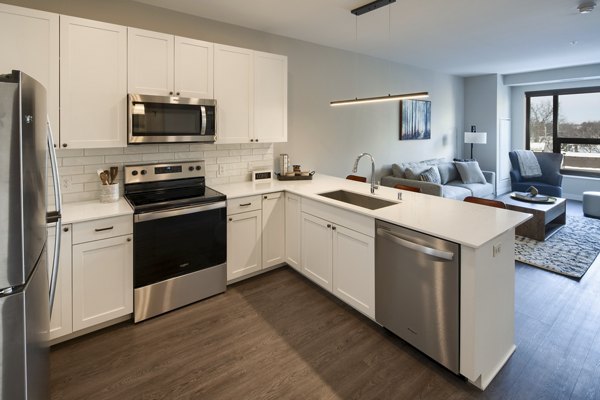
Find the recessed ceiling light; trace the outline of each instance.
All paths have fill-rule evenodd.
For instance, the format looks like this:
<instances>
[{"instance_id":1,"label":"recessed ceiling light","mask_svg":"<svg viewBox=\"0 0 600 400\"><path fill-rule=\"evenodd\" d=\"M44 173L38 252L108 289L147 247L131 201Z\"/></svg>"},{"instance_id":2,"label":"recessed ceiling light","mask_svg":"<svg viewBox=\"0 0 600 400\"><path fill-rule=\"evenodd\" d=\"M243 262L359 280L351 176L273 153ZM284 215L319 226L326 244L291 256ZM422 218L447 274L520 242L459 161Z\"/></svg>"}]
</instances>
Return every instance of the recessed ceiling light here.
<instances>
[{"instance_id":1,"label":"recessed ceiling light","mask_svg":"<svg viewBox=\"0 0 600 400\"><path fill-rule=\"evenodd\" d=\"M573 40L568 43L573 46L578 44L578 41L577 40Z\"/></svg>"},{"instance_id":2,"label":"recessed ceiling light","mask_svg":"<svg viewBox=\"0 0 600 400\"><path fill-rule=\"evenodd\" d=\"M596 2L594 1L585 1L578 5L578 11L582 14L584 14L591 13L594 9L596 5Z\"/></svg>"}]
</instances>

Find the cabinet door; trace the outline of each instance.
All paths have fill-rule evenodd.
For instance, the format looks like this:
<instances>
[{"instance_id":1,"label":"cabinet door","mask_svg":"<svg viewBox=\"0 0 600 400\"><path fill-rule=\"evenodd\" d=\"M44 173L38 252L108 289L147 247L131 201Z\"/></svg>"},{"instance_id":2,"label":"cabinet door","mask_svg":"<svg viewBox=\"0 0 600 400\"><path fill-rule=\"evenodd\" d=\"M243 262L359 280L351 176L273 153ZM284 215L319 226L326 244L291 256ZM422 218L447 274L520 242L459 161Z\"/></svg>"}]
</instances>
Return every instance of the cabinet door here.
<instances>
[{"instance_id":1,"label":"cabinet door","mask_svg":"<svg viewBox=\"0 0 600 400\"><path fill-rule=\"evenodd\" d=\"M132 313L133 303L133 256L132 235L128 235L73 245L73 330L76 331Z\"/></svg>"},{"instance_id":2,"label":"cabinet door","mask_svg":"<svg viewBox=\"0 0 600 400\"><path fill-rule=\"evenodd\" d=\"M127 36L126 27L66 16L60 16L61 48L60 73L61 125L61 143L63 147L80 148L126 147L127 142Z\"/></svg>"},{"instance_id":3,"label":"cabinet door","mask_svg":"<svg viewBox=\"0 0 600 400\"><path fill-rule=\"evenodd\" d=\"M166 95L173 94L174 88L174 36L162 33L132 28L128 28L128 89L129 93L152 95Z\"/></svg>"},{"instance_id":4,"label":"cabinet door","mask_svg":"<svg viewBox=\"0 0 600 400\"><path fill-rule=\"evenodd\" d=\"M227 233L227 280L229 281L260 270L262 262L261 253L261 233L262 229L261 214L261 210L257 210L228 216Z\"/></svg>"},{"instance_id":5,"label":"cabinet door","mask_svg":"<svg viewBox=\"0 0 600 400\"><path fill-rule=\"evenodd\" d=\"M254 54L254 137L256 141L265 142L287 142L287 57L268 53L256 52Z\"/></svg>"},{"instance_id":6,"label":"cabinet door","mask_svg":"<svg viewBox=\"0 0 600 400\"><path fill-rule=\"evenodd\" d=\"M262 267L267 268L285 262L285 198L282 192L263 195L262 208L262 223L263 227L262 240Z\"/></svg>"},{"instance_id":7,"label":"cabinet door","mask_svg":"<svg viewBox=\"0 0 600 400\"><path fill-rule=\"evenodd\" d=\"M21 70L39 81L47 89L48 105L48 112L56 144L59 142L59 15L0 3L0 48L2 52L0 59L0 73L8 73L14 70Z\"/></svg>"},{"instance_id":8,"label":"cabinet door","mask_svg":"<svg viewBox=\"0 0 600 400\"><path fill-rule=\"evenodd\" d=\"M286 263L301 273L301 252L301 209L300 196L288 193L285 193L285 245Z\"/></svg>"},{"instance_id":9,"label":"cabinet door","mask_svg":"<svg viewBox=\"0 0 600 400\"><path fill-rule=\"evenodd\" d=\"M71 285L72 267L71 260L72 230L70 225L64 225L61 237L61 244L59 256L59 269L52 314L50 322L49 341L73 332L72 319L72 296ZM55 227L48 227L47 255L48 279L50 280L54 252L55 236Z\"/></svg>"},{"instance_id":10,"label":"cabinet door","mask_svg":"<svg viewBox=\"0 0 600 400\"><path fill-rule=\"evenodd\" d=\"M371 318L375 318L374 256L374 238L334 224L333 229L333 293L345 302Z\"/></svg>"},{"instance_id":11,"label":"cabinet door","mask_svg":"<svg viewBox=\"0 0 600 400\"><path fill-rule=\"evenodd\" d=\"M218 104L217 115L217 143L248 143L252 137L253 117L253 103L252 99L253 81L252 67L253 63L253 52L247 49L215 44L214 51L214 94Z\"/></svg>"},{"instance_id":12,"label":"cabinet door","mask_svg":"<svg viewBox=\"0 0 600 400\"><path fill-rule=\"evenodd\" d=\"M213 56L214 52L213 43L181 37L175 37L175 66L174 85L176 93L184 97L189 97L210 99L214 98L213 85L214 78L213 73Z\"/></svg>"},{"instance_id":13,"label":"cabinet door","mask_svg":"<svg viewBox=\"0 0 600 400\"><path fill-rule=\"evenodd\" d=\"M330 291L332 290L332 236L331 223L306 213L302 213L302 268L304 275L322 287Z\"/></svg>"}]
</instances>

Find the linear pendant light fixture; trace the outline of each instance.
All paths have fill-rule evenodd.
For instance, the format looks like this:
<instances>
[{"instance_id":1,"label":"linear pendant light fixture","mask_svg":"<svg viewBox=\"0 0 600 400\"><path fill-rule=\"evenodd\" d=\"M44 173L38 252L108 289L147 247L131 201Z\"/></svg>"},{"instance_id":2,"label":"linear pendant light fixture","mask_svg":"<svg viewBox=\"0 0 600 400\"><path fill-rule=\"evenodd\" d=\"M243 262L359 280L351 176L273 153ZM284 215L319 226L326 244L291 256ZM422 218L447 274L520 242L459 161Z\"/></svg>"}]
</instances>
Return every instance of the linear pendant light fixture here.
<instances>
[{"instance_id":1,"label":"linear pendant light fixture","mask_svg":"<svg viewBox=\"0 0 600 400\"><path fill-rule=\"evenodd\" d=\"M415 93L401 94L393 95L389 94L386 96L381 96L365 98L358 98L342 100L331 101L329 106L338 106L382 102L395 101L409 99L425 98L429 96L428 92L419 92ZM377 0L367 4L351 10L351 13L358 17L359 16L388 5L395 2L397 0Z\"/></svg>"}]
</instances>

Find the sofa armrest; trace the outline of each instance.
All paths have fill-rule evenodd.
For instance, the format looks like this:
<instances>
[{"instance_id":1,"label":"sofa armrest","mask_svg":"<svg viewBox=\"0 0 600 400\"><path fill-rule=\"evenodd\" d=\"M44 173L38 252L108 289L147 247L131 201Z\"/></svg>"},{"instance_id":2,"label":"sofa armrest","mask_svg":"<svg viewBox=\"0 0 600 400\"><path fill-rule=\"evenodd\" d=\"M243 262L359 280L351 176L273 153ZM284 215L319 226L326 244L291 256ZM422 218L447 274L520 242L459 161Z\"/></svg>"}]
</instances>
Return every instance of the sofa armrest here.
<instances>
[{"instance_id":1,"label":"sofa armrest","mask_svg":"<svg viewBox=\"0 0 600 400\"><path fill-rule=\"evenodd\" d=\"M403 178L394 177L393 175L381 177L381 184L389 187L393 187L397 184L399 184L416 187L420 188L422 193L427 194L438 196L442 197L442 185L430 182L421 181Z\"/></svg>"},{"instance_id":2,"label":"sofa armrest","mask_svg":"<svg viewBox=\"0 0 600 400\"><path fill-rule=\"evenodd\" d=\"M485 178L488 183L492 184L493 188L493 194L496 195L496 175L494 171L482 171L483 174Z\"/></svg>"}]
</instances>

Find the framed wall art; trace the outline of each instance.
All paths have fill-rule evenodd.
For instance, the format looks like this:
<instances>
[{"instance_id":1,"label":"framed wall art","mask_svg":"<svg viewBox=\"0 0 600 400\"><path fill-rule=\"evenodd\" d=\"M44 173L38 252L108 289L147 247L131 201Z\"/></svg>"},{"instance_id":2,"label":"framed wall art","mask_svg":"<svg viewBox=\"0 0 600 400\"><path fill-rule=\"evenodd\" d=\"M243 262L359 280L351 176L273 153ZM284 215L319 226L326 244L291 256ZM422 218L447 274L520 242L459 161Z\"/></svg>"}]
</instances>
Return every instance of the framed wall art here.
<instances>
[{"instance_id":1,"label":"framed wall art","mask_svg":"<svg viewBox=\"0 0 600 400\"><path fill-rule=\"evenodd\" d=\"M427 100L402 100L400 103L400 108L399 112L400 116L400 125L399 140L410 140L431 139L431 101Z\"/></svg>"}]
</instances>

